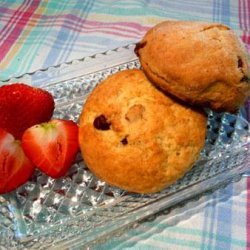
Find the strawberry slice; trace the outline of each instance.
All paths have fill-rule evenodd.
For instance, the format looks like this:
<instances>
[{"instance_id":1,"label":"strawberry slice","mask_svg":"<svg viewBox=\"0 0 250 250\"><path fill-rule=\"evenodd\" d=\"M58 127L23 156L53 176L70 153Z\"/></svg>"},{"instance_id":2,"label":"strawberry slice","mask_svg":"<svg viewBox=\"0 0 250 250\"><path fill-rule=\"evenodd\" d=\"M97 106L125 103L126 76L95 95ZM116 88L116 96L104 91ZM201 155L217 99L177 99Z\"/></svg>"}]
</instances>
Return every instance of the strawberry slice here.
<instances>
[{"instance_id":1,"label":"strawberry slice","mask_svg":"<svg viewBox=\"0 0 250 250\"><path fill-rule=\"evenodd\" d=\"M40 124L33 126L25 131L22 138L22 146L26 154L33 163L42 171L48 175L54 178L58 178L63 176L67 171L70 167L77 153L79 147L78 144L78 125L72 121L68 120L64 120L54 119L49 122Z\"/></svg>"},{"instance_id":2,"label":"strawberry slice","mask_svg":"<svg viewBox=\"0 0 250 250\"><path fill-rule=\"evenodd\" d=\"M34 171L35 167L31 161L27 158L21 146L21 141L15 140L13 136L4 130L0 128L0 194L6 193L12 191L26 182L30 178Z\"/></svg>"},{"instance_id":3,"label":"strawberry slice","mask_svg":"<svg viewBox=\"0 0 250 250\"><path fill-rule=\"evenodd\" d=\"M16 139L20 139L24 131L28 128L36 124L49 121L51 119L54 109L54 101L52 95L48 92L40 88L36 88L25 84L19 83L14 84L6 85L0 87L0 127L4 129L8 132L12 134Z\"/></svg>"}]
</instances>

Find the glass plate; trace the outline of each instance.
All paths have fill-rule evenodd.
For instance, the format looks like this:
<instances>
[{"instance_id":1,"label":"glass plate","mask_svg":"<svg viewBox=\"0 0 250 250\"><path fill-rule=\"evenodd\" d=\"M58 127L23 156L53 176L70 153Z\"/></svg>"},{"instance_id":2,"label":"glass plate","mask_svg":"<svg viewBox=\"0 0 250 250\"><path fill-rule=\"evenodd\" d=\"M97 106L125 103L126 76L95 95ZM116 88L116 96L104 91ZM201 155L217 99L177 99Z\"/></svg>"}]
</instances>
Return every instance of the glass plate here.
<instances>
[{"instance_id":1,"label":"glass plate","mask_svg":"<svg viewBox=\"0 0 250 250\"><path fill-rule=\"evenodd\" d=\"M0 249L28 249L32 248L39 249L57 249L84 247L110 238L139 221L162 210L184 202L189 199L199 196L238 179L248 170L249 158L249 123L243 118L241 113L234 115L226 113L217 113L207 110L208 119L206 144L194 168L175 184L158 193L147 195L140 195L126 192L117 188L112 187L97 179L86 167L79 153L75 162L65 177L55 180L38 171L34 175L30 181L13 192L0 197ZM140 64L133 52L134 45L127 46L51 68L29 73L2 83L6 84L17 81L24 81L33 85L43 87L53 94L56 104L54 117L70 119L77 121L86 97L97 84L111 74L126 69L139 68Z\"/></svg>"}]
</instances>

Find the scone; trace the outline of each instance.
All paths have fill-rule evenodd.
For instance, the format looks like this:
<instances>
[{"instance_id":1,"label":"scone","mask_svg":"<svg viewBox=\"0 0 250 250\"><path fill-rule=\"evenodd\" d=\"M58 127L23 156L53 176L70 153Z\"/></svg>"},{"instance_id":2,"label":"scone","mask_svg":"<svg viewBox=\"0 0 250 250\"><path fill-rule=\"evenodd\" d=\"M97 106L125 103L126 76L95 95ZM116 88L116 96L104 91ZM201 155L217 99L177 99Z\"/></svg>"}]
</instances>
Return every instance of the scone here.
<instances>
[{"instance_id":1,"label":"scone","mask_svg":"<svg viewBox=\"0 0 250 250\"><path fill-rule=\"evenodd\" d=\"M197 159L204 144L206 129L206 116L201 112L182 105L171 99L152 85L141 70L126 70L115 74L109 77L97 86L89 96L80 115L79 142L84 161L89 168L96 176L110 184L121 188L128 191L140 193L150 193L159 191L171 184L184 175L193 165Z\"/></svg>"},{"instance_id":2,"label":"scone","mask_svg":"<svg viewBox=\"0 0 250 250\"><path fill-rule=\"evenodd\" d=\"M233 31L228 27L223 24L180 21L166 21L157 25L148 31L140 42L136 46L135 51L139 58L143 69L146 75L158 86L172 95L190 103L204 106L212 109L216 111L221 111L236 112L250 94L250 73L248 57L242 44Z\"/></svg>"}]
</instances>

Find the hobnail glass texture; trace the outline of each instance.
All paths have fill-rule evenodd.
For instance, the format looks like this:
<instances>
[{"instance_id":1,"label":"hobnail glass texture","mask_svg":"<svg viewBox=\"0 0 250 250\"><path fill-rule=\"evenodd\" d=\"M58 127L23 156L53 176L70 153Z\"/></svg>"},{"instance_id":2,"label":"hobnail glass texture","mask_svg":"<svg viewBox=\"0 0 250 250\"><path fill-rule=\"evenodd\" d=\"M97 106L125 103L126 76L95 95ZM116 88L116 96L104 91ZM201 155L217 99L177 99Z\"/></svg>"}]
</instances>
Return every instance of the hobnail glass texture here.
<instances>
[{"instance_id":1,"label":"hobnail glass texture","mask_svg":"<svg viewBox=\"0 0 250 250\"><path fill-rule=\"evenodd\" d=\"M74 163L65 177L56 180L49 177L37 170L30 181L13 192L0 197L0 249L47 249L51 247L64 249L69 247L86 246L95 242L112 237L116 232L124 230L128 226L163 209L169 208L186 200L228 183L239 177L246 171L249 160L249 124L239 114L233 115L226 113L217 113L207 110L208 119L206 144L194 168L175 184L158 193L147 195L128 193L115 187L110 186L95 177L86 167L79 153ZM77 122L87 96L96 85L108 76L118 71L141 67L137 59L132 61L106 68L97 72L87 74L67 80L44 86L55 98L56 106L54 117L73 120Z\"/></svg>"}]
</instances>

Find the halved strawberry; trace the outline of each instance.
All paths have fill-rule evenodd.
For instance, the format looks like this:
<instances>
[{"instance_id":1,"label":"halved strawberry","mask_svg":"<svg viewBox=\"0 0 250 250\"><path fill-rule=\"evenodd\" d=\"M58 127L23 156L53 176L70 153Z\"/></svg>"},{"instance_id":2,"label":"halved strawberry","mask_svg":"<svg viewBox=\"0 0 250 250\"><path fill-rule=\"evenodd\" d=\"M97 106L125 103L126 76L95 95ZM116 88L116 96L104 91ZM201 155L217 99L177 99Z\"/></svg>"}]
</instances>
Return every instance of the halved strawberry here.
<instances>
[{"instance_id":1,"label":"halved strawberry","mask_svg":"<svg viewBox=\"0 0 250 250\"><path fill-rule=\"evenodd\" d=\"M33 163L27 158L23 151L21 145L21 141L15 140L13 136L4 130L0 128L0 194L6 193L12 191L16 188L23 184L30 178L34 171L35 167Z\"/></svg>"},{"instance_id":2,"label":"halved strawberry","mask_svg":"<svg viewBox=\"0 0 250 250\"><path fill-rule=\"evenodd\" d=\"M43 123L32 127L26 130L23 135L22 140L22 146L26 154L37 167L42 171L48 175L54 178L58 178L64 175L70 167L77 153L79 147L78 144L78 125L72 121L68 120L64 120L54 119L47 123Z\"/></svg>"},{"instance_id":3,"label":"halved strawberry","mask_svg":"<svg viewBox=\"0 0 250 250\"><path fill-rule=\"evenodd\" d=\"M15 84L5 85L0 87L0 127L4 129L8 132L12 134L16 139L20 139L24 131L28 128L36 124L49 121L51 119L54 109L54 101L52 95L48 92L40 88L36 88L22 83L13 83Z\"/></svg>"}]
</instances>

